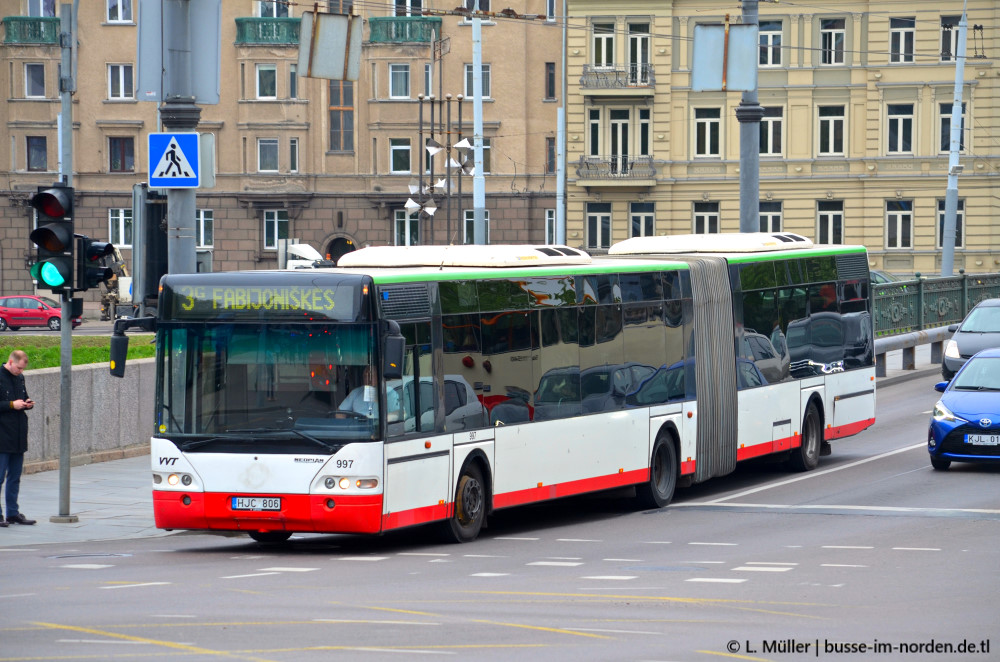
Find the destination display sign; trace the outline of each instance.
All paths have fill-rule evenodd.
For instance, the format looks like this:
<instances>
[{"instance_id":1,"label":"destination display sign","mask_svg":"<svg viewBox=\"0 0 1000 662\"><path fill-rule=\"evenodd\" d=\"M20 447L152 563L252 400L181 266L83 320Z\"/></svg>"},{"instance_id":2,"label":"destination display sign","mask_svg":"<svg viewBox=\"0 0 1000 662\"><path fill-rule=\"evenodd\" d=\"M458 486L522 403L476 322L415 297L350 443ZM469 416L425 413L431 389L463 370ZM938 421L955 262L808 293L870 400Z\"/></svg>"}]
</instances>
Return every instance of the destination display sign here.
<instances>
[{"instance_id":1,"label":"destination display sign","mask_svg":"<svg viewBox=\"0 0 1000 662\"><path fill-rule=\"evenodd\" d=\"M328 283L254 283L218 282L169 282L169 278L164 281L163 296L167 318L179 320L264 320L303 321L324 320L355 321L360 288L356 282Z\"/></svg>"}]
</instances>

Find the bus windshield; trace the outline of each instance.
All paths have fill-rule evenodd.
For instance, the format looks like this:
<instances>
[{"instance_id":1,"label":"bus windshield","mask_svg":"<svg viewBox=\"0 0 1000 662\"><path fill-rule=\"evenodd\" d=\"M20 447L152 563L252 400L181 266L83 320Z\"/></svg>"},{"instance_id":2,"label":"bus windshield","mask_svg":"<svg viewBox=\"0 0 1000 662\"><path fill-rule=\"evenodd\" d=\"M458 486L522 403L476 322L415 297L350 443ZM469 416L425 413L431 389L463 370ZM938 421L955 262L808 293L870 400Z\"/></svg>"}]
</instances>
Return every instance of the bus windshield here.
<instances>
[{"instance_id":1,"label":"bus windshield","mask_svg":"<svg viewBox=\"0 0 1000 662\"><path fill-rule=\"evenodd\" d=\"M183 450L258 452L265 445L269 452L301 452L305 448L332 450L343 443L380 439L378 375L374 358L376 326L370 323L261 324L208 322L162 325L158 335L156 412L157 434L178 441Z\"/></svg>"}]
</instances>

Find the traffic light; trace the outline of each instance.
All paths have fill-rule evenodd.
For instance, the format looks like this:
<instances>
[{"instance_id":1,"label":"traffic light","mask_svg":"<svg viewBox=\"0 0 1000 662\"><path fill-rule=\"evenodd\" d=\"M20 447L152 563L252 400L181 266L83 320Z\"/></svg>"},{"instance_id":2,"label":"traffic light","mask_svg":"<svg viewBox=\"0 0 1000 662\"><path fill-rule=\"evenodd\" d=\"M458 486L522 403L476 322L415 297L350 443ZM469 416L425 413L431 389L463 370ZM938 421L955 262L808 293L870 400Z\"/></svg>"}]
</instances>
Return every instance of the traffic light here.
<instances>
[{"instance_id":1,"label":"traffic light","mask_svg":"<svg viewBox=\"0 0 1000 662\"><path fill-rule=\"evenodd\" d=\"M37 247L37 259L29 270L39 289L48 289L54 292L71 292L73 288L74 264L74 235L73 208L74 188L58 183L50 187L40 187L29 203L37 211L38 217L37 228L30 233L29 238Z\"/></svg>"},{"instance_id":2,"label":"traffic light","mask_svg":"<svg viewBox=\"0 0 1000 662\"><path fill-rule=\"evenodd\" d=\"M82 291L97 287L111 278L114 274L113 269L103 264L103 258L110 255L114 252L114 247L111 243L96 241L87 236L80 236L79 259L75 290Z\"/></svg>"}]
</instances>

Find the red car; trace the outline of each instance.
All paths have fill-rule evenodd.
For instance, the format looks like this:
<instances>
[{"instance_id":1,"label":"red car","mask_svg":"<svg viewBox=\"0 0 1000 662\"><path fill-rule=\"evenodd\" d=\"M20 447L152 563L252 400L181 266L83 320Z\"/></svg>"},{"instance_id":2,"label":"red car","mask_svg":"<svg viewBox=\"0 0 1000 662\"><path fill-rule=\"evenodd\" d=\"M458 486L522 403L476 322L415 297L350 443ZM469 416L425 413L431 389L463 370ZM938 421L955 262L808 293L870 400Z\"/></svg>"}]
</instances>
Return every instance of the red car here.
<instances>
[{"instance_id":1,"label":"red car","mask_svg":"<svg viewBox=\"0 0 1000 662\"><path fill-rule=\"evenodd\" d=\"M47 327L55 332L61 329L61 308L59 302L47 297L28 295L17 296L0 296L0 332L10 329L17 332L21 327L34 326ZM82 322L80 317L72 318L72 328L78 327Z\"/></svg>"}]
</instances>

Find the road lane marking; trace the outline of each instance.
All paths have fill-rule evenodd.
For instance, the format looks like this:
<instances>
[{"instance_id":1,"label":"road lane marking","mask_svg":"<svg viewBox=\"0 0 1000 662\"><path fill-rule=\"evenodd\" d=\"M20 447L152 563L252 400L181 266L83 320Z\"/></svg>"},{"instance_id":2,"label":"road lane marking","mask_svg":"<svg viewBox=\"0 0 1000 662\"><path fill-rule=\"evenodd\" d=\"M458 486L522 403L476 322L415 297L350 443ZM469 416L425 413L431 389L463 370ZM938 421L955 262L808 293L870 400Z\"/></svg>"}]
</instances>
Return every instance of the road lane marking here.
<instances>
[{"instance_id":1,"label":"road lane marking","mask_svg":"<svg viewBox=\"0 0 1000 662\"><path fill-rule=\"evenodd\" d=\"M684 581L691 582L716 583L742 583L747 581L746 579L728 578L690 578Z\"/></svg>"},{"instance_id":2,"label":"road lane marking","mask_svg":"<svg viewBox=\"0 0 1000 662\"><path fill-rule=\"evenodd\" d=\"M558 542L603 542L602 540L588 539L561 538L556 541Z\"/></svg>"},{"instance_id":3,"label":"road lane marking","mask_svg":"<svg viewBox=\"0 0 1000 662\"><path fill-rule=\"evenodd\" d=\"M796 562L761 562L752 561L744 563L747 565L774 566L797 566L800 564Z\"/></svg>"},{"instance_id":4,"label":"road lane marking","mask_svg":"<svg viewBox=\"0 0 1000 662\"><path fill-rule=\"evenodd\" d=\"M745 509L778 510L792 511L797 510L808 511L834 511L841 510L848 511L938 515L942 516L964 514L979 515L1000 515L1000 509L939 508L931 507L875 506L834 504L778 504L756 503L720 503L704 502L702 503L686 503L674 504L678 507L718 509L726 508L735 509L741 508Z\"/></svg>"},{"instance_id":5,"label":"road lane marking","mask_svg":"<svg viewBox=\"0 0 1000 662\"><path fill-rule=\"evenodd\" d=\"M110 589L129 588L153 586L169 585L171 582L147 582L145 583L129 583L98 587L102 589Z\"/></svg>"},{"instance_id":6,"label":"road lane marking","mask_svg":"<svg viewBox=\"0 0 1000 662\"><path fill-rule=\"evenodd\" d=\"M402 552L397 554L400 556L415 556L438 557L445 557L450 556L450 553L435 553L413 552Z\"/></svg>"},{"instance_id":7,"label":"road lane marking","mask_svg":"<svg viewBox=\"0 0 1000 662\"><path fill-rule=\"evenodd\" d=\"M583 628L576 628L577 631L584 632L593 632L613 634L637 634L658 635L662 635L662 632L644 631L623 630L609 629Z\"/></svg>"},{"instance_id":8,"label":"road lane marking","mask_svg":"<svg viewBox=\"0 0 1000 662\"><path fill-rule=\"evenodd\" d=\"M309 568L287 567L271 567L269 568L263 568L259 570L262 572L309 572L319 570L319 568Z\"/></svg>"},{"instance_id":9,"label":"road lane marking","mask_svg":"<svg viewBox=\"0 0 1000 662\"><path fill-rule=\"evenodd\" d=\"M830 545L826 545L821 547L823 549L842 549L865 550L870 550L875 548L872 546L864 546Z\"/></svg>"},{"instance_id":10,"label":"road lane marking","mask_svg":"<svg viewBox=\"0 0 1000 662\"><path fill-rule=\"evenodd\" d=\"M893 547L892 550L897 551L943 551L939 548L929 548L907 547Z\"/></svg>"},{"instance_id":11,"label":"road lane marking","mask_svg":"<svg viewBox=\"0 0 1000 662\"><path fill-rule=\"evenodd\" d=\"M113 567L115 566L112 564L67 564L60 566L61 568L76 569L101 569Z\"/></svg>"},{"instance_id":12,"label":"road lane marking","mask_svg":"<svg viewBox=\"0 0 1000 662\"><path fill-rule=\"evenodd\" d=\"M219 577L222 579L229 579L248 578L266 576L280 574L277 572L260 572L258 573L246 574L229 576L225 576Z\"/></svg>"},{"instance_id":13,"label":"road lane marking","mask_svg":"<svg viewBox=\"0 0 1000 662\"><path fill-rule=\"evenodd\" d=\"M353 561L372 562L385 560L389 558L384 556L357 556L355 557L341 557L336 560L343 561Z\"/></svg>"},{"instance_id":14,"label":"road lane marking","mask_svg":"<svg viewBox=\"0 0 1000 662\"><path fill-rule=\"evenodd\" d=\"M440 626L442 623L434 622L406 621L407 620L381 620L359 619L340 619L314 618L313 622L333 623L342 624L369 624L392 625L409 625L432 626Z\"/></svg>"},{"instance_id":15,"label":"road lane marking","mask_svg":"<svg viewBox=\"0 0 1000 662\"><path fill-rule=\"evenodd\" d=\"M537 541L541 539L537 537L497 537L493 539L496 540L522 541Z\"/></svg>"},{"instance_id":16,"label":"road lane marking","mask_svg":"<svg viewBox=\"0 0 1000 662\"><path fill-rule=\"evenodd\" d=\"M34 625L57 630L65 630L100 636L127 641L150 644L172 649L185 651L198 654L226 657L232 657L229 652L205 648L182 643L159 640L117 633L90 628L44 622L33 622ZM253 660L257 662L266 662L260 658L248 658L246 660Z\"/></svg>"},{"instance_id":17,"label":"road lane marking","mask_svg":"<svg viewBox=\"0 0 1000 662\"><path fill-rule=\"evenodd\" d=\"M602 561L611 562L642 562L642 559L636 559L614 558L606 558Z\"/></svg>"},{"instance_id":18,"label":"road lane marking","mask_svg":"<svg viewBox=\"0 0 1000 662\"><path fill-rule=\"evenodd\" d=\"M511 573L495 573L484 572L480 573L474 573L469 576L476 577L496 577L509 576Z\"/></svg>"},{"instance_id":19,"label":"road lane marking","mask_svg":"<svg viewBox=\"0 0 1000 662\"><path fill-rule=\"evenodd\" d=\"M711 546L737 546L739 543L723 542L689 542L688 545Z\"/></svg>"},{"instance_id":20,"label":"road lane marking","mask_svg":"<svg viewBox=\"0 0 1000 662\"><path fill-rule=\"evenodd\" d=\"M342 650L349 650L369 652L399 653L408 654L426 654L430 655L439 654L445 654L454 655L458 653L452 651L430 650L408 649L396 649L386 648L364 647L346 647Z\"/></svg>"},{"instance_id":21,"label":"road lane marking","mask_svg":"<svg viewBox=\"0 0 1000 662\"><path fill-rule=\"evenodd\" d=\"M821 471L811 471L801 476L766 485L709 501L689 504L675 504L679 506L690 505L716 504L746 496L770 489L821 476L831 473L851 468L897 454L920 448L926 448L926 441L914 445L898 449L860 460Z\"/></svg>"},{"instance_id":22,"label":"road lane marking","mask_svg":"<svg viewBox=\"0 0 1000 662\"><path fill-rule=\"evenodd\" d=\"M474 622L491 625L533 630L562 634L601 639L608 639L611 637L569 629L554 628L539 626L535 626L524 624L512 623L484 620L474 620Z\"/></svg>"},{"instance_id":23,"label":"road lane marking","mask_svg":"<svg viewBox=\"0 0 1000 662\"><path fill-rule=\"evenodd\" d=\"M795 568L784 566L780 567L770 566L741 566L731 569L734 571L766 572L781 572L793 570Z\"/></svg>"},{"instance_id":24,"label":"road lane marking","mask_svg":"<svg viewBox=\"0 0 1000 662\"><path fill-rule=\"evenodd\" d=\"M574 567L584 564L581 562L557 561L538 561L526 563L529 566L539 566L562 567Z\"/></svg>"}]
</instances>

